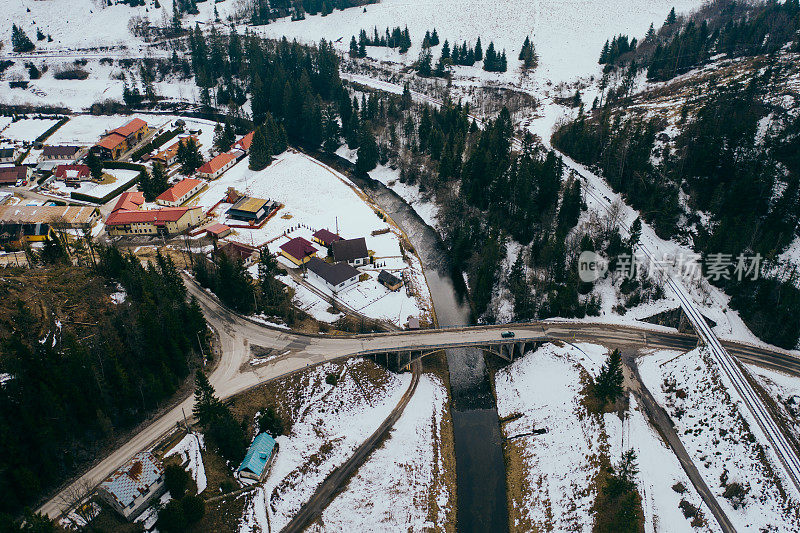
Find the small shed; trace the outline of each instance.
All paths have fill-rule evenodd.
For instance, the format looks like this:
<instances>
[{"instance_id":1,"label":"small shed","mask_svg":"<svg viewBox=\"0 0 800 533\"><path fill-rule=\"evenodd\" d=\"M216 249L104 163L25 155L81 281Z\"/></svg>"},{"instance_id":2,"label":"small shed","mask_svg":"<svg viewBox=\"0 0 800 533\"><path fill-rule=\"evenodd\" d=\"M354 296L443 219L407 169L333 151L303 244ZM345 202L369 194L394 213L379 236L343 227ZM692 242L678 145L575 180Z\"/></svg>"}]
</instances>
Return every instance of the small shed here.
<instances>
[{"instance_id":1,"label":"small shed","mask_svg":"<svg viewBox=\"0 0 800 533\"><path fill-rule=\"evenodd\" d=\"M224 224L219 223L215 223L211 225L206 227L205 230L208 236L212 238L217 239L223 238L229 235L232 231L230 227Z\"/></svg>"},{"instance_id":2,"label":"small shed","mask_svg":"<svg viewBox=\"0 0 800 533\"><path fill-rule=\"evenodd\" d=\"M244 458L237 470L240 476L258 481L262 480L267 474L277 452L278 445L274 439L267 433L260 433L254 440L248 449Z\"/></svg>"},{"instance_id":3,"label":"small shed","mask_svg":"<svg viewBox=\"0 0 800 533\"><path fill-rule=\"evenodd\" d=\"M408 319L407 326L407 330L419 330L420 328L420 323L418 318L417 317L409 316Z\"/></svg>"},{"instance_id":4,"label":"small shed","mask_svg":"<svg viewBox=\"0 0 800 533\"><path fill-rule=\"evenodd\" d=\"M378 281L388 289L391 291L395 291L399 289L403 285L403 281L385 270L381 270L378 276Z\"/></svg>"},{"instance_id":5,"label":"small shed","mask_svg":"<svg viewBox=\"0 0 800 533\"><path fill-rule=\"evenodd\" d=\"M341 236L326 229L322 229L315 232L312 236L312 241L317 243L323 246L328 247L333 243L343 240Z\"/></svg>"}]
</instances>

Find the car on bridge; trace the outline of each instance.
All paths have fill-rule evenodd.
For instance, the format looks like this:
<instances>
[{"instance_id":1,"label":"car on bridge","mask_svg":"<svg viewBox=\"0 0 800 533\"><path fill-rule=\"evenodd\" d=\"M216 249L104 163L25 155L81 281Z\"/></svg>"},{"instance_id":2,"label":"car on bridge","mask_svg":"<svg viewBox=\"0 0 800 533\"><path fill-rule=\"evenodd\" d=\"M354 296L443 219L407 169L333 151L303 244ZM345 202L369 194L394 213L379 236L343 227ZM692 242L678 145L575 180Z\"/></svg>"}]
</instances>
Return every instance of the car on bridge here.
<instances>
[{"instance_id":1,"label":"car on bridge","mask_svg":"<svg viewBox=\"0 0 800 533\"><path fill-rule=\"evenodd\" d=\"M501 332L501 337L504 338L514 338L515 336L514 332L512 331L506 331L502 333Z\"/></svg>"}]
</instances>

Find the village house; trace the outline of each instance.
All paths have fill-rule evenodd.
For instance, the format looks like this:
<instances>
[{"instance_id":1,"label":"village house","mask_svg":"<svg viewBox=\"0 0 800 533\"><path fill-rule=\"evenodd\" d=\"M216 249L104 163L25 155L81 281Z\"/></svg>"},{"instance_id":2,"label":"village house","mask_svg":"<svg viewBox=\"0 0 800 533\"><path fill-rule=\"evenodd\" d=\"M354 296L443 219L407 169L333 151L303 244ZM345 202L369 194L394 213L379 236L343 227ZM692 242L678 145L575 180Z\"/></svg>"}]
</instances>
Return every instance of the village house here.
<instances>
[{"instance_id":1,"label":"village house","mask_svg":"<svg viewBox=\"0 0 800 533\"><path fill-rule=\"evenodd\" d=\"M228 241L219 248L218 252L224 254L233 261L241 261L246 266L250 266L258 257L258 248L246 244L233 241Z\"/></svg>"},{"instance_id":2,"label":"village house","mask_svg":"<svg viewBox=\"0 0 800 533\"><path fill-rule=\"evenodd\" d=\"M254 135L254 131L251 131L233 144L231 148L234 149L240 150L245 153L249 153L252 143Z\"/></svg>"},{"instance_id":3,"label":"village house","mask_svg":"<svg viewBox=\"0 0 800 533\"><path fill-rule=\"evenodd\" d=\"M158 209L148 210L140 209L144 202L144 198L142 192L127 192L123 193L106 221L106 228L110 236L141 235L173 235L181 233L199 224L203 216L201 207L166 207Z\"/></svg>"},{"instance_id":4,"label":"village house","mask_svg":"<svg viewBox=\"0 0 800 533\"><path fill-rule=\"evenodd\" d=\"M369 255L366 244L365 238L360 238L336 241L331 244L331 253L335 262L346 262L353 266L360 266L369 263Z\"/></svg>"},{"instance_id":5,"label":"village house","mask_svg":"<svg viewBox=\"0 0 800 533\"><path fill-rule=\"evenodd\" d=\"M61 145L47 145L42 148L42 152L37 162L55 162L66 161L71 162L76 160L81 149L79 146Z\"/></svg>"},{"instance_id":6,"label":"village house","mask_svg":"<svg viewBox=\"0 0 800 533\"><path fill-rule=\"evenodd\" d=\"M132 521L136 518L149 506L150 502L166 492L163 469L151 452L139 452L131 460L101 483L97 492L100 497L128 521Z\"/></svg>"},{"instance_id":7,"label":"village house","mask_svg":"<svg viewBox=\"0 0 800 533\"><path fill-rule=\"evenodd\" d=\"M169 167L177 161L178 151L181 144L186 142L190 139L193 139L199 146L198 137L195 135L191 135L177 141L169 147L157 153L149 159L152 161L161 163L164 167Z\"/></svg>"},{"instance_id":8,"label":"village house","mask_svg":"<svg viewBox=\"0 0 800 533\"><path fill-rule=\"evenodd\" d=\"M391 291L395 291L402 287L403 283L402 279L398 278L385 270L381 270L378 276L378 281L388 289Z\"/></svg>"},{"instance_id":9,"label":"village house","mask_svg":"<svg viewBox=\"0 0 800 533\"><path fill-rule=\"evenodd\" d=\"M358 282L360 273L356 268L344 262L332 264L315 257L309 260L307 266L312 278L316 279L324 283L329 289L335 293L347 288Z\"/></svg>"},{"instance_id":10,"label":"village house","mask_svg":"<svg viewBox=\"0 0 800 533\"><path fill-rule=\"evenodd\" d=\"M264 219L273 209L273 202L263 199L243 196L238 198L231 208L227 212L228 216L232 218L245 221L251 223L258 223Z\"/></svg>"},{"instance_id":11,"label":"village house","mask_svg":"<svg viewBox=\"0 0 800 533\"><path fill-rule=\"evenodd\" d=\"M209 237L216 240L223 238L231 234L232 230L229 226L219 223L214 223L204 228L204 230Z\"/></svg>"},{"instance_id":12,"label":"village house","mask_svg":"<svg viewBox=\"0 0 800 533\"><path fill-rule=\"evenodd\" d=\"M262 481L267 475L277 453L279 447L275 440L267 433L260 433L254 440L248 449L242 462L236 471L241 477L252 479L258 481Z\"/></svg>"},{"instance_id":13,"label":"village house","mask_svg":"<svg viewBox=\"0 0 800 533\"><path fill-rule=\"evenodd\" d=\"M116 160L125 152L136 146L149 131L147 123L143 119L135 118L126 124L107 133L92 149L100 158Z\"/></svg>"},{"instance_id":14,"label":"village house","mask_svg":"<svg viewBox=\"0 0 800 533\"><path fill-rule=\"evenodd\" d=\"M12 147L5 147L0 149L0 163L12 163L16 161L17 155L17 150Z\"/></svg>"},{"instance_id":15,"label":"village house","mask_svg":"<svg viewBox=\"0 0 800 533\"><path fill-rule=\"evenodd\" d=\"M294 264L299 266L308 262L311 258L316 257L317 249L307 240L301 237L296 237L280 246L280 253Z\"/></svg>"},{"instance_id":16,"label":"village house","mask_svg":"<svg viewBox=\"0 0 800 533\"><path fill-rule=\"evenodd\" d=\"M0 186L20 186L25 182L29 181L32 174L32 170L30 167L22 166L15 166L11 167L0 167Z\"/></svg>"},{"instance_id":17,"label":"village house","mask_svg":"<svg viewBox=\"0 0 800 533\"><path fill-rule=\"evenodd\" d=\"M63 181L68 185L74 186L78 187L81 181L88 181L92 179L90 168L86 165L59 165L55 167L54 174L55 179Z\"/></svg>"},{"instance_id":18,"label":"village house","mask_svg":"<svg viewBox=\"0 0 800 533\"><path fill-rule=\"evenodd\" d=\"M197 169L197 173L199 176L209 180L213 180L217 178L235 163L238 159L236 154L227 152L218 155L207 162Z\"/></svg>"},{"instance_id":19,"label":"village house","mask_svg":"<svg viewBox=\"0 0 800 533\"><path fill-rule=\"evenodd\" d=\"M332 243L337 241L344 240L340 236L326 229L322 229L315 232L312 236L312 241L326 247L330 247Z\"/></svg>"},{"instance_id":20,"label":"village house","mask_svg":"<svg viewBox=\"0 0 800 533\"><path fill-rule=\"evenodd\" d=\"M64 206L0 206L0 235L4 236L4 240L16 242L35 242L45 240L51 229L64 229L84 231L91 229L100 216L100 211L96 207Z\"/></svg>"},{"instance_id":21,"label":"village house","mask_svg":"<svg viewBox=\"0 0 800 533\"><path fill-rule=\"evenodd\" d=\"M189 178L185 178L168 189L156 198L156 203L163 206L174 207L182 205L186 201L197 193L205 186L205 182L197 179Z\"/></svg>"}]
</instances>

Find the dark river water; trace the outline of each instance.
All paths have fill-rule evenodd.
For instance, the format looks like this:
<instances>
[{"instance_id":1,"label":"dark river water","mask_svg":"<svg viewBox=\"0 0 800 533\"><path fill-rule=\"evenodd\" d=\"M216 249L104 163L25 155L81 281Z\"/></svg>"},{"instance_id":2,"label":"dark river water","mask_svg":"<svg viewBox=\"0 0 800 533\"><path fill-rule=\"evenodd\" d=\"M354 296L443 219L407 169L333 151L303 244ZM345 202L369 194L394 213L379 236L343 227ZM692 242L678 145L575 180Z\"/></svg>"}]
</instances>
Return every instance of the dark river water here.
<instances>
[{"instance_id":1,"label":"dark river water","mask_svg":"<svg viewBox=\"0 0 800 533\"><path fill-rule=\"evenodd\" d=\"M482 350L473 348L446 350L452 396L451 413L453 421L456 461L457 491L457 531L462 532L508 532L508 517L506 504L505 469L498 415ZM423 263L427 282L431 293L438 321L440 327L467 325L472 321L470 307L464 296L463 283L455 283L444 248L436 232L426 224L402 198L379 182L365 178L352 179L382 207L407 234Z\"/></svg>"}]
</instances>

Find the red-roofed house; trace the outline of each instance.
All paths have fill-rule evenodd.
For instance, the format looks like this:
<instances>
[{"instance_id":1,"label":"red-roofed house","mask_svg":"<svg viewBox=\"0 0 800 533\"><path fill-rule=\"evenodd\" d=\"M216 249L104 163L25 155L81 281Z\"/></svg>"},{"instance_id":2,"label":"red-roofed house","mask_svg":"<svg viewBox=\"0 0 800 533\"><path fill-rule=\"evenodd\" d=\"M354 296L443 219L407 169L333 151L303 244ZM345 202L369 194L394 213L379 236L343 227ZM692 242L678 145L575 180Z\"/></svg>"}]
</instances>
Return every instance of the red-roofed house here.
<instances>
[{"instance_id":1,"label":"red-roofed house","mask_svg":"<svg viewBox=\"0 0 800 533\"><path fill-rule=\"evenodd\" d=\"M312 241L313 241L323 246L329 247L333 243L342 240L342 237L326 229L322 229L315 232L312 236Z\"/></svg>"},{"instance_id":2,"label":"red-roofed house","mask_svg":"<svg viewBox=\"0 0 800 533\"><path fill-rule=\"evenodd\" d=\"M161 235L178 234L198 224L202 218L202 209L198 207L172 207L150 210L140 209L144 203L143 192L128 192L123 193L106 221L106 228L110 236L133 235Z\"/></svg>"},{"instance_id":3,"label":"red-roofed house","mask_svg":"<svg viewBox=\"0 0 800 533\"><path fill-rule=\"evenodd\" d=\"M185 178L168 189L156 198L156 203L163 206L174 207L181 205L204 187L205 182L197 179L189 178Z\"/></svg>"},{"instance_id":4,"label":"red-roofed house","mask_svg":"<svg viewBox=\"0 0 800 533\"><path fill-rule=\"evenodd\" d=\"M112 210L112 213L121 210L139 210L144 203L144 194L141 192L126 192L121 194L117 202Z\"/></svg>"},{"instance_id":5,"label":"red-roofed house","mask_svg":"<svg viewBox=\"0 0 800 533\"><path fill-rule=\"evenodd\" d=\"M308 262L311 258L316 256L317 250L309 241L301 237L297 237L280 246L281 254L298 266Z\"/></svg>"},{"instance_id":6,"label":"red-roofed house","mask_svg":"<svg viewBox=\"0 0 800 533\"><path fill-rule=\"evenodd\" d=\"M195 135L191 135L181 139L166 149L155 154L150 160L158 162L167 167L170 166L177 161L178 149L181 144L187 142L191 137L199 147L198 137Z\"/></svg>"},{"instance_id":7,"label":"red-roofed house","mask_svg":"<svg viewBox=\"0 0 800 533\"><path fill-rule=\"evenodd\" d=\"M214 180L234 164L237 160L237 155L227 152L218 155L200 167L197 171L198 175L209 180Z\"/></svg>"},{"instance_id":8,"label":"red-roofed house","mask_svg":"<svg viewBox=\"0 0 800 533\"><path fill-rule=\"evenodd\" d=\"M232 149L237 149L242 151L248 153L252 144L253 139L254 135L254 131L252 131L244 136L244 137L240 139L233 144Z\"/></svg>"},{"instance_id":9,"label":"red-roofed house","mask_svg":"<svg viewBox=\"0 0 800 533\"><path fill-rule=\"evenodd\" d=\"M215 223L205 228L207 235L215 239L223 238L230 234L232 230L229 226L219 223Z\"/></svg>"},{"instance_id":10,"label":"red-roofed house","mask_svg":"<svg viewBox=\"0 0 800 533\"><path fill-rule=\"evenodd\" d=\"M116 159L123 153L137 144L149 131L147 123L143 119L135 118L123 126L117 128L107 133L92 149L100 156L109 159Z\"/></svg>"},{"instance_id":11,"label":"red-roofed house","mask_svg":"<svg viewBox=\"0 0 800 533\"><path fill-rule=\"evenodd\" d=\"M59 165L55 168L54 175L57 180L62 180L67 184L77 184L81 181L91 180L91 173L90 168L86 165Z\"/></svg>"}]
</instances>

